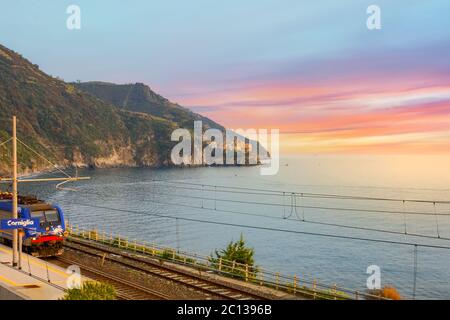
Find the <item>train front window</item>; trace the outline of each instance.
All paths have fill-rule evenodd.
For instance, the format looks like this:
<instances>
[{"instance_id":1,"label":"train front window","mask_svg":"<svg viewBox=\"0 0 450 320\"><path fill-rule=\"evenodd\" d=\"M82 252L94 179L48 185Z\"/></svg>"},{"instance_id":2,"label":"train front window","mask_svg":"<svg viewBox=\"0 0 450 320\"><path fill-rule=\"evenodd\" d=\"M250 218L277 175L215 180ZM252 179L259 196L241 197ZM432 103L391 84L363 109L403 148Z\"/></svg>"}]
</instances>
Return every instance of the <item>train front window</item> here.
<instances>
[{"instance_id":1,"label":"train front window","mask_svg":"<svg viewBox=\"0 0 450 320\"><path fill-rule=\"evenodd\" d=\"M58 212L55 210L51 210L53 211L45 211L45 215L47 223L48 222L60 222L60 220Z\"/></svg>"},{"instance_id":2,"label":"train front window","mask_svg":"<svg viewBox=\"0 0 450 320\"><path fill-rule=\"evenodd\" d=\"M40 224L41 226L46 223L53 225L60 222L60 219L59 214L57 210L50 210L46 211L35 211L31 213L31 217L34 218L39 218Z\"/></svg>"},{"instance_id":3,"label":"train front window","mask_svg":"<svg viewBox=\"0 0 450 320\"><path fill-rule=\"evenodd\" d=\"M34 211L36 212L31 212L31 217L33 218L37 218L39 219L39 223L42 225L45 221L45 219L44 212L40 211Z\"/></svg>"}]
</instances>

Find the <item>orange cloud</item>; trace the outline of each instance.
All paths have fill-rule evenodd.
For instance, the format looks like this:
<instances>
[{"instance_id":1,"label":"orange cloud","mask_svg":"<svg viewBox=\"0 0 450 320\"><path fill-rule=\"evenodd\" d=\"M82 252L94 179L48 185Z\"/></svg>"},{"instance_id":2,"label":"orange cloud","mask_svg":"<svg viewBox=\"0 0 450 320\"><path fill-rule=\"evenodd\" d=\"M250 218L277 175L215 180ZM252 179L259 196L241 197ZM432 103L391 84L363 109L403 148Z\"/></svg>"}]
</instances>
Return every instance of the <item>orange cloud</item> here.
<instances>
[{"instance_id":1,"label":"orange cloud","mask_svg":"<svg viewBox=\"0 0 450 320\"><path fill-rule=\"evenodd\" d=\"M379 79L356 82L330 83L326 85L307 86L295 84L264 84L245 87L239 90L204 95L200 98L190 98L182 103L197 106L196 110L224 124L230 128L278 128L283 135L281 143L282 151L291 153L312 152L413 152L417 153L428 152L437 153L448 152L450 141L450 85L436 85L431 82L432 77L423 76L402 81L388 81L384 83Z\"/></svg>"}]
</instances>

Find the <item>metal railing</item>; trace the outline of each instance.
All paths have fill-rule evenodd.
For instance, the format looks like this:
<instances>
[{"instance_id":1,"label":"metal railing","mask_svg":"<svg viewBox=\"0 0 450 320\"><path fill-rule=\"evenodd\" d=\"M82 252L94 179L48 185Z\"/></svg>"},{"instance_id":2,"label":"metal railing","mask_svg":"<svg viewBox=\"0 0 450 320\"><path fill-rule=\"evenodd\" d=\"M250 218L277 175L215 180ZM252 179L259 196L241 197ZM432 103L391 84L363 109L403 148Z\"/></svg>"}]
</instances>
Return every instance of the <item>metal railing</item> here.
<instances>
[{"instance_id":1,"label":"metal railing","mask_svg":"<svg viewBox=\"0 0 450 320\"><path fill-rule=\"evenodd\" d=\"M197 270L216 274L222 276L239 280L259 286L273 289L297 296L305 297L313 299L322 299L343 300L354 299L358 300L363 299L385 299L383 297L338 286L337 284L327 285L319 282L316 278L310 279L302 278L296 275L290 276L286 275L263 268L259 266L253 266L223 259L179 250L169 247L143 241L131 240L127 237L110 233L96 229L92 230L80 228L78 225L67 224L67 229L69 236L75 237L97 242L103 244L156 258L161 261L176 263L191 267Z\"/></svg>"}]
</instances>

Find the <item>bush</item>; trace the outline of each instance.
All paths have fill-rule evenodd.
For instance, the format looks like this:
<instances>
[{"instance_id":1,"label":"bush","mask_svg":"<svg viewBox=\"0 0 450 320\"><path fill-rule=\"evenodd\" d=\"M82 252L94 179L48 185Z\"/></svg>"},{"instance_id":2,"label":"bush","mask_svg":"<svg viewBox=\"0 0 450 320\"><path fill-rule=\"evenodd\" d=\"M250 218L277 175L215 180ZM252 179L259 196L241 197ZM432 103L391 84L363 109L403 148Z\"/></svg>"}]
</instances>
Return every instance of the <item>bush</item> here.
<instances>
[{"instance_id":1,"label":"bush","mask_svg":"<svg viewBox=\"0 0 450 320\"><path fill-rule=\"evenodd\" d=\"M113 286L109 284L98 282L88 281L84 282L81 288L68 289L66 294L63 298L63 300L115 300L117 296L116 297L116 292Z\"/></svg>"},{"instance_id":2,"label":"bush","mask_svg":"<svg viewBox=\"0 0 450 320\"><path fill-rule=\"evenodd\" d=\"M401 300L401 296L395 287L391 286L385 286L381 289L378 289L370 290L367 292L373 296L389 299L394 300ZM374 297L371 299L375 299Z\"/></svg>"},{"instance_id":3,"label":"bush","mask_svg":"<svg viewBox=\"0 0 450 320\"><path fill-rule=\"evenodd\" d=\"M401 296L397 290L397 289L393 287L385 286L381 291L381 295L384 299L385 298L393 300L401 300Z\"/></svg>"},{"instance_id":4,"label":"bush","mask_svg":"<svg viewBox=\"0 0 450 320\"><path fill-rule=\"evenodd\" d=\"M174 258L174 254L173 251L168 250L164 250L160 255L162 259L168 260L172 260ZM176 255L175 258L176 260Z\"/></svg>"},{"instance_id":5,"label":"bush","mask_svg":"<svg viewBox=\"0 0 450 320\"><path fill-rule=\"evenodd\" d=\"M254 249L247 247L244 239L242 233L239 240L235 242L231 241L228 245L227 248L220 251L216 250L214 254L209 257L209 259L213 267L217 269L219 268L220 260L221 258L222 260L221 270L227 272L241 276L245 276L246 272L243 269L242 265L248 265L249 272L247 275L251 278L255 278L258 271L255 266L254 257ZM229 263L233 261L240 266L233 268Z\"/></svg>"}]
</instances>

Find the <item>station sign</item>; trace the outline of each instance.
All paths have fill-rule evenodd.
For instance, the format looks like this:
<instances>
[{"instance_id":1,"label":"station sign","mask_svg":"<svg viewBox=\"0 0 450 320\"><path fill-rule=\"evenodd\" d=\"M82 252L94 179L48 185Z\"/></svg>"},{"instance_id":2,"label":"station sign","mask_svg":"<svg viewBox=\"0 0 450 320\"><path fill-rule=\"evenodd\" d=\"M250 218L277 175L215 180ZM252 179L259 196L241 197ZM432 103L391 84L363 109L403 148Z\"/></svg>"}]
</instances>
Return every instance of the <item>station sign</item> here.
<instances>
[{"instance_id":1,"label":"station sign","mask_svg":"<svg viewBox=\"0 0 450 320\"><path fill-rule=\"evenodd\" d=\"M0 227L0 229L6 230L11 229L22 229L37 228L38 225L39 227L39 222L40 222L38 218L34 219L5 219L1 220Z\"/></svg>"}]
</instances>

